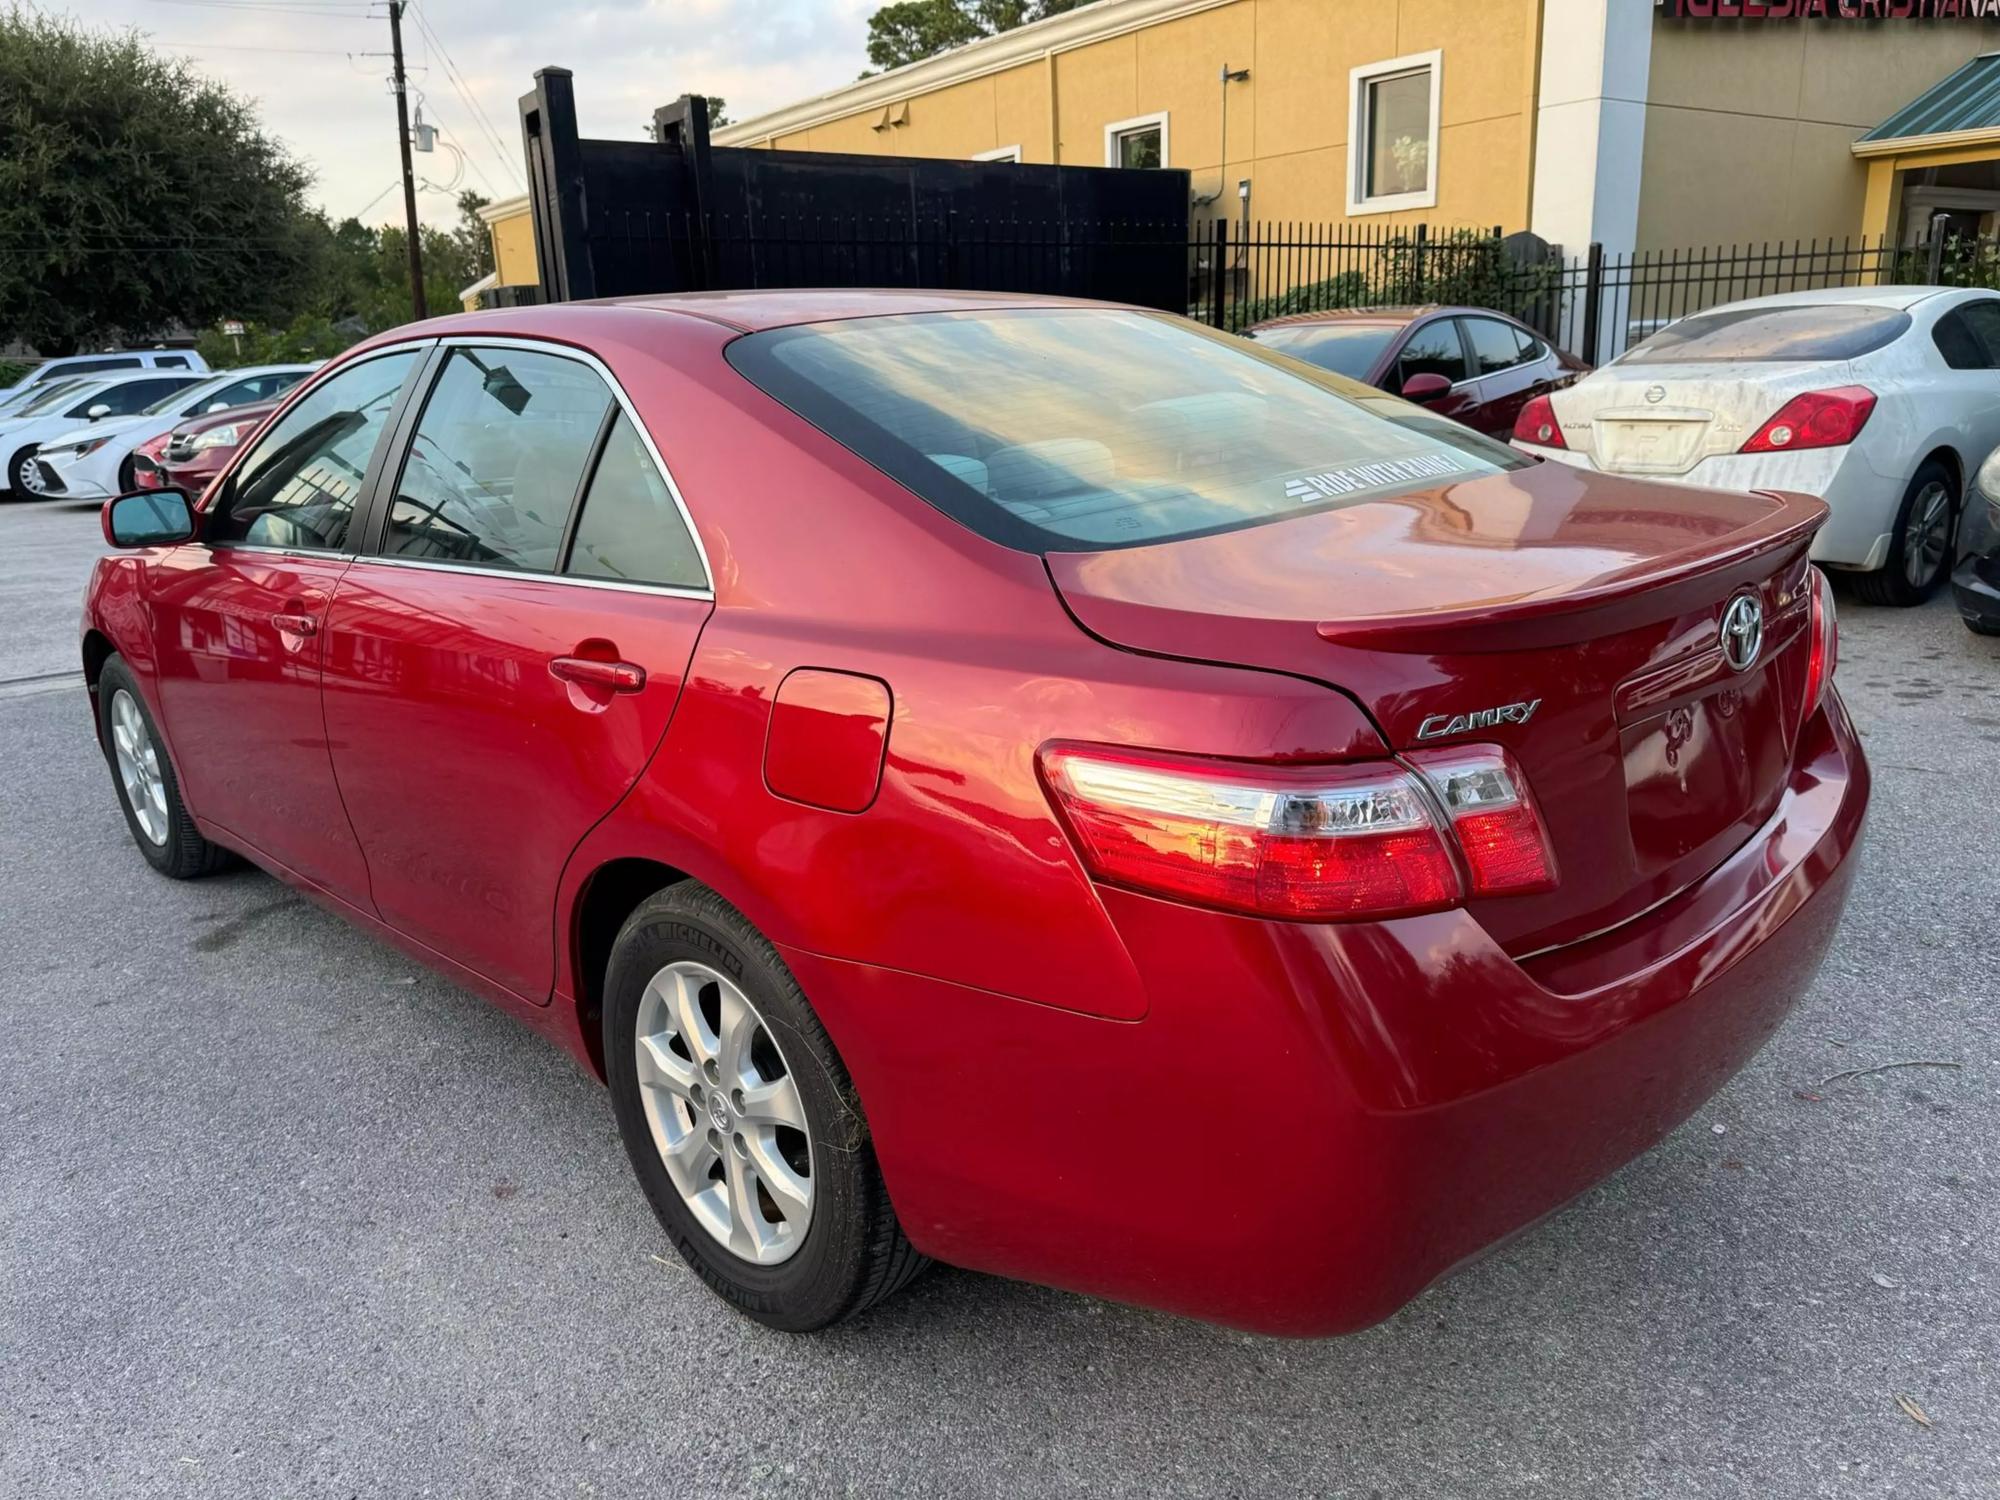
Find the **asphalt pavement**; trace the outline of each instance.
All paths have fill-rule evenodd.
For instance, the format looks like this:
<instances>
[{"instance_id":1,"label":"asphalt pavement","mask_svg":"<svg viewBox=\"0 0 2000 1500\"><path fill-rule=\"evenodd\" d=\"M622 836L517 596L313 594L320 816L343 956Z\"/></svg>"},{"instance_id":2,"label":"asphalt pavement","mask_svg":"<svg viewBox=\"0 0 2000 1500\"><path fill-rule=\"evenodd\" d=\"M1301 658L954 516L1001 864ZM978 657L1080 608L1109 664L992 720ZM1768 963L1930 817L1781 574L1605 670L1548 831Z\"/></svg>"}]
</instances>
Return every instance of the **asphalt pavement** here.
<instances>
[{"instance_id":1,"label":"asphalt pavement","mask_svg":"<svg viewBox=\"0 0 2000 1500\"><path fill-rule=\"evenodd\" d=\"M728 1313L672 1255L628 1173L605 1095L567 1059L499 1014L256 872L179 885L154 875L130 846L73 672L78 602L99 532L87 508L0 506L0 1329L0 1496L1134 1495L1407 1497L1968 1496L2000 1494L2000 642L1974 640L1943 601L1909 613L1844 602L1841 680L1879 777L1863 872L1828 966L1778 1038L1700 1114L1648 1156L1372 1330L1340 1340L1286 1343L940 1267L863 1320L815 1337L780 1336ZM1189 1214L1226 1184L1189 1183Z\"/></svg>"}]
</instances>

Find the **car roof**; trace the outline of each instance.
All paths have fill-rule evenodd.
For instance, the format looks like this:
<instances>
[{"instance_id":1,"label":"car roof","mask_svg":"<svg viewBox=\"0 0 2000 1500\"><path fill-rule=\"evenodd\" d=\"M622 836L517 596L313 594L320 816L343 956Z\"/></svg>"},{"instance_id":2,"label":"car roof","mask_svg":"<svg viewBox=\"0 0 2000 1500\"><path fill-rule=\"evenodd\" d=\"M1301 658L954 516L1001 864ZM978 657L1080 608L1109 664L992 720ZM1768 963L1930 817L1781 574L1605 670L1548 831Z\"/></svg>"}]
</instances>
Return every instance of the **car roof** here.
<instances>
[{"instance_id":1,"label":"car roof","mask_svg":"<svg viewBox=\"0 0 2000 1500\"><path fill-rule=\"evenodd\" d=\"M1934 297L1941 296L1961 289L1926 285L1922 286L1891 286L1820 288L1773 294L1713 306L1700 311L1704 313L1731 312L1792 306L1858 305L1903 310Z\"/></svg>"},{"instance_id":2,"label":"car roof","mask_svg":"<svg viewBox=\"0 0 2000 1500\"><path fill-rule=\"evenodd\" d=\"M1290 314L1263 320L1253 325L1252 332L1270 328L1330 324L1400 325L1439 313L1484 312L1489 310L1427 304L1423 305L1385 305L1316 310Z\"/></svg>"}]
</instances>

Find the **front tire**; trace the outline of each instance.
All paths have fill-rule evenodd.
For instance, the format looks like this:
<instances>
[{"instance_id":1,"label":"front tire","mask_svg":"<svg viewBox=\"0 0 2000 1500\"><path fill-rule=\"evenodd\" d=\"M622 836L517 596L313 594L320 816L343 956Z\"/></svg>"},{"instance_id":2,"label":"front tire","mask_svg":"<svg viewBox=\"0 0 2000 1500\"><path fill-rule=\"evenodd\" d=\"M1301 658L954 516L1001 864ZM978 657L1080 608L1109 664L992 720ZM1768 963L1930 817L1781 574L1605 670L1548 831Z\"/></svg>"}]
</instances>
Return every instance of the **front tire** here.
<instances>
[{"instance_id":1,"label":"front tire","mask_svg":"<svg viewBox=\"0 0 2000 1500\"><path fill-rule=\"evenodd\" d=\"M755 1320L785 1331L813 1331L855 1314L899 1290L927 1263L905 1239L889 1201L852 1081L795 979L767 939L710 888L689 880L657 893L634 910L616 938L608 970L603 1009L603 1051L615 1115L639 1183L679 1254L715 1293Z\"/></svg>"},{"instance_id":2,"label":"front tire","mask_svg":"<svg viewBox=\"0 0 2000 1500\"><path fill-rule=\"evenodd\" d=\"M231 863L230 853L203 838L182 801L171 762L133 676L121 657L115 654L106 661L98 681L98 706L102 741L122 809L136 845L149 864L172 879L189 879L214 873Z\"/></svg>"},{"instance_id":3,"label":"front tire","mask_svg":"<svg viewBox=\"0 0 2000 1500\"><path fill-rule=\"evenodd\" d=\"M1943 581L1951 564L1958 508L1958 488L1949 468L1933 459L1921 466L1911 481L1896 515L1889 557L1881 569L1852 577L1854 592L1863 602L1901 607L1916 606L1932 596Z\"/></svg>"}]
</instances>

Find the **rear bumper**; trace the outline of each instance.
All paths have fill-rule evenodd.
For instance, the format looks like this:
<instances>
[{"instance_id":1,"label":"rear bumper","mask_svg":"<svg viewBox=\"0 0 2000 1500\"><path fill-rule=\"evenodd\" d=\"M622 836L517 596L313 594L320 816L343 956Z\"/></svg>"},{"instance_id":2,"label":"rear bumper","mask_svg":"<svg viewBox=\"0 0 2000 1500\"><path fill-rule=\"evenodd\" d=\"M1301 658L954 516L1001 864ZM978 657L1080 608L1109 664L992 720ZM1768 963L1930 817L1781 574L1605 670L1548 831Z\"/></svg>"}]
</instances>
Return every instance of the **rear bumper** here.
<instances>
[{"instance_id":1,"label":"rear bumper","mask_svg":"<svg viewBox=\"0 0 2000 1500\"><path fill-rule=\"evenodd\" d=\"M895 971L786 951L856 1078L894 1204L918 1248L956 1264L1273 1333L1320 1336L1378 1322L1452 1267L1574 1197L1683 1121L1762 1046L1812 980L1843 908L1868 798L1868 769L1836 694L1807 729L1794 782L1768 824L1727 863L1664 907L1592 942L1516 962L1462 910L1375 924L1312 926L1257 922L1106 891L1150 999L1143 1021L1111 1022Z\"/></svg>"},{"instance_id":2,"label":"rear bumper","mask_svg":"<svg viewBox=\"0 0 2000 1500\"><path fill-rule=\"evenodd\" d=\"M1829 566L1869 571L1886 563L1894 520L1908 479L1880 474L1862 445L1840 448L1807 450L1790 454L1725 454L1704 458L1683 475L1627 474L1621 477L1724 490L1780 490L1806 493L1824 500L1830 509L1828 519L1814 538L1811 560ZM1516 443L1521 450L1567 466L1598 470L1590 454Z\"/></svg>"}]
</instances>

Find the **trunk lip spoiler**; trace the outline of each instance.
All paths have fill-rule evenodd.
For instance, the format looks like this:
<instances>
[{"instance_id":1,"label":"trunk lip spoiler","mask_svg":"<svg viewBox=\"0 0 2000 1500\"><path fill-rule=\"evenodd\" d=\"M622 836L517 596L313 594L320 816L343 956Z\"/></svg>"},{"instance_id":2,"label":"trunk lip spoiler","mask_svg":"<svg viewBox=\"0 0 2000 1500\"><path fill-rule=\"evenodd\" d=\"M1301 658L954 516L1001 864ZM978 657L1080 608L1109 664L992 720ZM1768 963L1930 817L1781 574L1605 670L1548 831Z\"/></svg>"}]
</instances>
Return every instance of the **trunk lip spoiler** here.
<instances>
[{"instance_id":1,"label":"trunk lip spoiler","mask_svg":"<svg viewBox=\"0 0 2000 1500\"><path fill-rule=\"evenodd\" d=\"M1468 651L1465 631L1544 623L1558 627L1567 616L1585 614L1607 603L1630 596L1633 584L1641 580L1666 603L1688 587L1703 585L1717 575L1741 570L1745 564L1807 541L1822 527L1831 512L1823 500L1801 492L1760 489L1749 492L1780 503L1768 516L1744 529L1731 544L1649 561L1602 577L1587 585L1546 597L1380 616L1322 620L1314 627L1321 640L1348 647ZM1518 641L1482 641L1475 636L1472 652L1515 649Z\"/></svg>"}]
</instances>

